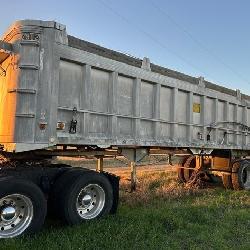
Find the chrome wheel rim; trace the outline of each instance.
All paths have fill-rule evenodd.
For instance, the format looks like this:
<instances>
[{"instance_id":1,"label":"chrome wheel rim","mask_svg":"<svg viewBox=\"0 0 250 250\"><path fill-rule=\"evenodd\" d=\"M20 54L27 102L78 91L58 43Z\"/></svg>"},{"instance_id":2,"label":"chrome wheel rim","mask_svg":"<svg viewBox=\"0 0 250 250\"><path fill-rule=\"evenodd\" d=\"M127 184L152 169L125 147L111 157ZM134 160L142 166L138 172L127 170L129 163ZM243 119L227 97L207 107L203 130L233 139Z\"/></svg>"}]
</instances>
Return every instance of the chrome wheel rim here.
<instances>
[{"instance_id":1,"label":"chrome wheel rim","mask_svg":"<svg viewBox=\"0 0 250 250\"><path fill-rule=\"evenodd\" d=\"M85 220L96 218L102 211L104 207L105 203L105 193L102 187L97 184L90 184L80 190L76 203L76 208L79 215L82 219L87 219Z\"/></svg>"},{"instance_id":2,"label":"chrome wheel rim","mask_svg":"<svg viewBox=\"0 0 250 250\"><path fill-rule=\"evenodd\" d=\"M11 194L0 199L0 238L10 238L15 237L21 234L27 229L31 222L33 218L33 205L31 199L24 195L18 194Z\"/></svg>"},{"instance_id":3,"label":"chrome wheel rim","mask_svg":"<svg viewBox=\"0 0 250 250\"><path fill-rule=\"evenodd\" d=\"M250 166L248 165L244 165L246 166L242 168L241 174L242 178L243 186L245 190L250 190Z\"/></svg>"}]
</instances>

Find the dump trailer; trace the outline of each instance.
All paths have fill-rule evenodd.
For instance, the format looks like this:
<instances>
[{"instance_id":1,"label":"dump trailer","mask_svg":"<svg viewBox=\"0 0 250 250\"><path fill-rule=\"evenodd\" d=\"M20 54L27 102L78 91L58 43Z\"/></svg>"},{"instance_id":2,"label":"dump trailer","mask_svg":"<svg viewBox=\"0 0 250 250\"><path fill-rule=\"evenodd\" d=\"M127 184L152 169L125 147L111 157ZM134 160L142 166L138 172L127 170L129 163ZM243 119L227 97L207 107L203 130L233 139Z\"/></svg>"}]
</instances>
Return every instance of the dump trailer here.
<instances>
[{"instance_id":1,"label":"dump trailer","mask_svg":"<svg viewBox=\"0 0 250 250\"><path fill-rule=\"evenodd\" d=\"M42 227L47 211L63 219L67 224L72 225L116 212L119 198L119 178L103 170L103 158L108 157L125 156L130 163L131 169L131 191L136 189L136 163L146 156L152 154L163 154L178 157L178 180L184 183L200 178L208 181L221 180L226 188L241 189L250 189L250 164L248 160L250 153L250 96L209 82L202 77L196 78L152 64L148 58L138 59L68 35L65 26L53 21L24 20L15 22L0 40L0 158L1 162L0 177L0 238L10 238L26 233L34 233ZM58 156L83 157L95 157L97 162L97 171L81 168L76 168L63 164L53 164L53 159Z\"/></svg>"}]
</instances>

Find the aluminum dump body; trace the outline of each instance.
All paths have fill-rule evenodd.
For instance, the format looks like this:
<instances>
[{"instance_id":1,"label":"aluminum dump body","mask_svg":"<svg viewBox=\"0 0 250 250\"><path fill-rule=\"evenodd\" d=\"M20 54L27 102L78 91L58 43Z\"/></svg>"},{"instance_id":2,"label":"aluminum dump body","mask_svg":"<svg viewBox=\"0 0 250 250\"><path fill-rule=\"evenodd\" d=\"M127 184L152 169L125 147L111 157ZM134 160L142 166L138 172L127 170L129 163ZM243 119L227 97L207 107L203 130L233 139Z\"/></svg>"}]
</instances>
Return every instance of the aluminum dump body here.
<instances>
[{"instance_id":1,"label":"aluminum dump body","mask_svg":"<svg viewBox=\"0 0 250 250\"><path fill-rule=\"evenodd\" d=\"M0 51L0 66L4 72L0 77L0 143L6 151L20 152L45 148L56 145L96 145L104 147L113 146L151 146L216 149L214 148L250 150L249 124L250 120L250 97L233 90L216 85L206 81L202 78L195 78L152 64L147 60L139 60L76 38L67 35L65 26L54 22L25 20L17 22L3 35L2 40L13 47L9 52L4 45Z\"/></svg>"}]
</instances>

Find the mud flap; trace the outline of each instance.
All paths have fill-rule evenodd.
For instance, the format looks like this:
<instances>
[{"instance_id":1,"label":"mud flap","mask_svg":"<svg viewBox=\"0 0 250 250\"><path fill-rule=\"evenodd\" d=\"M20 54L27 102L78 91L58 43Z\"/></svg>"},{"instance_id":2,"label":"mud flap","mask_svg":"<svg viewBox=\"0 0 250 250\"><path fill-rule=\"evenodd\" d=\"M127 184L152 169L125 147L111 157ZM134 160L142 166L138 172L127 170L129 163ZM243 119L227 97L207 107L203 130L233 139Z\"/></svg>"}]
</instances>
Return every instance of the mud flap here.
<instances>
[{"instance_id":1,"label":"mud flap","mask_svg":"<svg viewBox=\"0 0 250 250\"><path fill-rule=\"evenodd\" d=\"M110 214L115 214L117 211L118 206L119 202L119 185L120 177L110 173L106 172L102 172L102 174L103 174L107 177L111 184L113 188L113 203L112 207L110 211Z\"/></svg>"}]
</instances>

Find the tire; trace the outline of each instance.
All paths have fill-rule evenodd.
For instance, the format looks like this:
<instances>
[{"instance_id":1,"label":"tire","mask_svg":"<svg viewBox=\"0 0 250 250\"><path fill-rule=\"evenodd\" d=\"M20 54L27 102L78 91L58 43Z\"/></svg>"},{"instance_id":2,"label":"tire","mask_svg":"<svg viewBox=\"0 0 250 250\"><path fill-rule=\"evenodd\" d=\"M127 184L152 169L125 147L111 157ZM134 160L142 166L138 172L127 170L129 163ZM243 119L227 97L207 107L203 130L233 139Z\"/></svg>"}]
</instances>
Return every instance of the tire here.
<instances>
[{"instance_id":1,"label":"tire","mask_svg":"<svg viewBox=\"0 0 250 250\"><path fill-rule=\"evenodd\" d=\"M195 169L196 165L196 156L193 155L189 157L184 164L184 167L186 167L187 169L184 168L183 170L185 171L183 171L185 182L188 182L190 179L194 171L194 170L188 168L193 168Z\"/></svg>"},{"instance_id":2,"label":"tire","mask_svg":"<svg viewBox=\"0 0 250 250\"><path fill-rule=\"evenodd\" d=\"M51 189L48 200L48 215L54 218L61 218L63 217L59 202L58 201L62 195L66 186L74 179L76 178L84 172L86 171L90 171L89 169L79 168L73 168L66 170L62 175L57 178Z\"/></svg>"},{"instance_id":3,"label":"tire","mask_svg":"<svg viewBox=\"0 0 250 250\"><path fill-rule=\"evenodd\" d=\"M250 190L250 162L249 162L245 160L244 161L240 161L234 164L233 168L232 179L233 188L236 190L242 190L242 189L246 190Z\"/></svg>"},{"instance_id":4,"label":"tire","mask_svg":"<svg viewBox=\"0 0 250 250\"><path fill-rule=\"evenodd\" d=\"M81 173L77 173L72 171L70 178L60 193L57 193L56 201L60 216L67 224L72 225L78 224L85 221L101 217L107 215L111 211L113 203L113 190L111 185L109 181L103 174L97 173L93 171L82 171Z\"/></svg>"},{"instance_id":5,"label":"tire","mask_svg":"<svg viewBox=\"0 0 250 250\"><path fill-rule=\"evenodd\" d=\"M233 189L232 178L231 179L231 174L222 174L222 178L223 186L227 189Z\"/></svg>"},{"instance_id":6,"label":"tire","mask_svg":"<svg viewBox=\"0 0 250 250\"><path fill-rule=\"evenodd\" d=\"M177 169L177 178L179 183L185 183L186 182L184 176L184 169L179 167Z\"/></svg>"},{"instance_id":7,"label":"tire","mask_svg":"<svg viewBox=\"0 0 250 250\"><path fill-rule=\"evenodd\" d=\"M184 169L182 168L189 157L185 157L185 158L181 160L183 161L179 164L177 164L181 166L182 167L177 167L177 178L180 183L185 183L186 181L184 175Z\"/></svg>"},{"instance_id":8,"label":"tire","mask_svg":"<svg viewBox=\"0 0 250 250\"><path fill-rule=\"evenodd\" d=\"M10 177L5 177L0 179L0 219L1 217L0 226L0 238L12 238L24 234L32 234L40 230L43 225L46 216L47 208L47 203L43 193L37 185L25 179Z\"/></svg>"}]
</instances>

